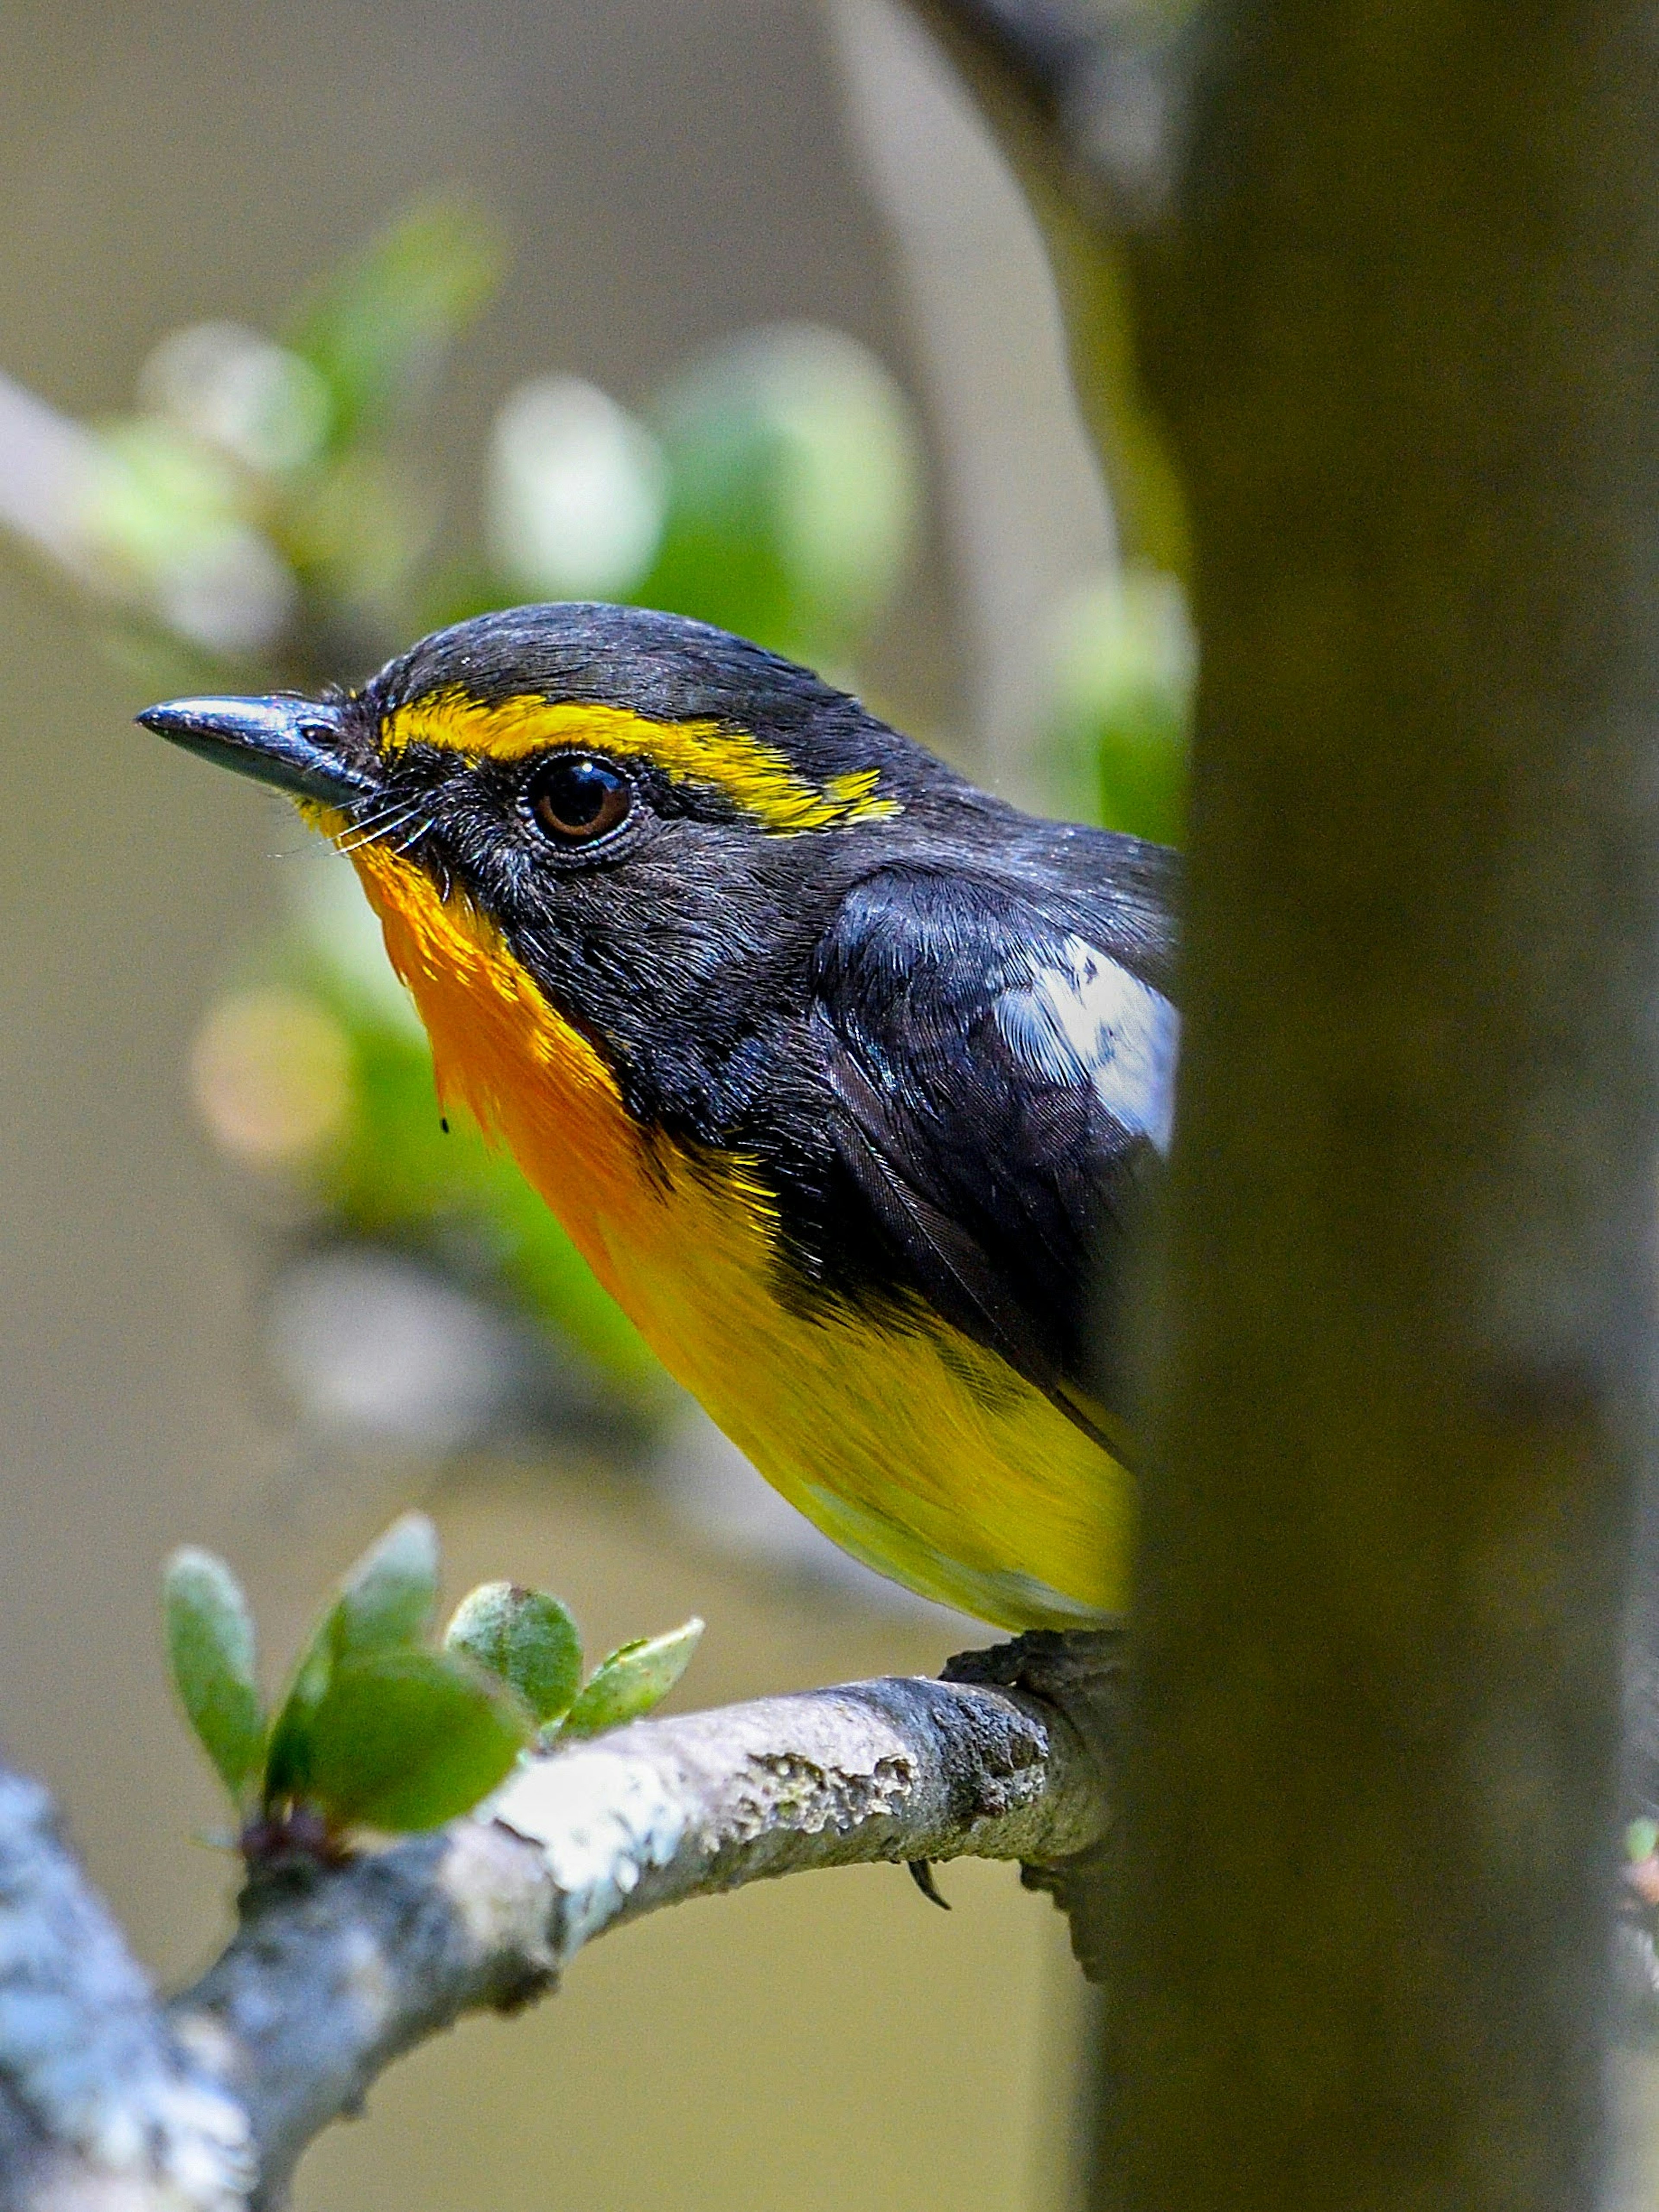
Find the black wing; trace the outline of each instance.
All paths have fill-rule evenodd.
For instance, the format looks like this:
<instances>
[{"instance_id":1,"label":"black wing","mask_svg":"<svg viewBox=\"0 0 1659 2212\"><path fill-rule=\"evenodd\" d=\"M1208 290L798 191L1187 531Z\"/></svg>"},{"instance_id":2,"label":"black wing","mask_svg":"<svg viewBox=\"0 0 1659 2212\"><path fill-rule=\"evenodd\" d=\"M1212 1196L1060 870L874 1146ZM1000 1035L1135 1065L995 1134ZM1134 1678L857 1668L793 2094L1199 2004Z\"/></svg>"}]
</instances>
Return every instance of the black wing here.
<instances>
[{"instance_id":1,"label":"black wing","mask_svg":"<svg viewBox=\"0 0 1659 2212\"><path fill-rule=\"evenodd\" d=\"M868 1209L900 1280L971 1338L994 1349L1083 1426L1121 1450L1124 1404L1111 1304L1139 1198L1168 1146L1179 1024L1169 1000L1134 970L1145 964L1103 913L1091 927L1069 898L1063 920L1007 881L912 866L880 872L851 890L817 952L812 1024L836 1104L831 1137L843 1179L842 1202Z\"/></svg>"}]
</instances>

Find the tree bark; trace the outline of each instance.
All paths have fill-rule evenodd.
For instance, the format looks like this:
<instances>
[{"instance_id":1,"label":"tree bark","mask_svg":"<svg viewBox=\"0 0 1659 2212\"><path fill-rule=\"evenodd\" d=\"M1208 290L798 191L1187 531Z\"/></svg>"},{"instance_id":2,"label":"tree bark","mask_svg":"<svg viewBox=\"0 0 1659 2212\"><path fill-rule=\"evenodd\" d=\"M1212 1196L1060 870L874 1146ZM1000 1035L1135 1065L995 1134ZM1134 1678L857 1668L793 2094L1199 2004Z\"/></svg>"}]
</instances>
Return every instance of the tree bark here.
<instances>
[{"instance_id":1,"label":"tree bark","mask_svg":"<svg viewBox=\"0 0 1659 2212\"><path fill-rule=\"evenodd\" d=\"M1202 655L1180 1125L1157 1314L1105 2121L1094 2187L1101 2204L1273 2209L1587 2207L1601 2189L1620 1632L1638 1480L1650 1467L1654 1103L1659 446L1659 26L1631 0L1212 1L1211 6L917 0L959 53L1043 209L1068 190L1057 265L1074 269L1079 213L1130 261L1141 362L1185 481ZM1085 386L1113 381L1073 316Z\"/></svg>"},{"instance_id":2,"label":"tree bark","mask_svg":"<svg viewBox=\"0 0 1659 2212\"><path fill-rule=\"evenodd\" d=\"M1174 228L1146 234L1135 254L1145 363L1171 428L1190 499L1202 652L1183 1068L1138 1600L1123 1905L1100 2201L1164 2211L1589 2207L1601 2184L1621 1620L1633 1500L1647 1449L1655 1168L1659 535L1659 40L1651 10L1630 5L1275 0L1215 10Z\"/></svg>"}]
</instances>

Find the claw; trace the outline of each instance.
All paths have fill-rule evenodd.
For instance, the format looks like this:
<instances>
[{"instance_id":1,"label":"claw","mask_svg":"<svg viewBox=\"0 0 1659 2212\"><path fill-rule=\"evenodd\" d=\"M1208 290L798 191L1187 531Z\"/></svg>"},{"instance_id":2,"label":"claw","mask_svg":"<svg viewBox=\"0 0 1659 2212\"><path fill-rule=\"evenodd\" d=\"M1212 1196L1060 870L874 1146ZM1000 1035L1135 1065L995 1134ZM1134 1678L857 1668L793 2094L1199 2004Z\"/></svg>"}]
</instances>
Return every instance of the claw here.
<instances>
[{"instance_id":1,"label":"claw","mask_svg":"<svg viewBox=\"0 0 1659 2212\"><path fill-rule=\"evenodd\" d=\"M944 1898L936 1886L932 1863L925 1859L906 1861L908 1870L921 1894L934 1905L945 1911L951 1910L949 1901Z\"/></svg>"}]
</instances>

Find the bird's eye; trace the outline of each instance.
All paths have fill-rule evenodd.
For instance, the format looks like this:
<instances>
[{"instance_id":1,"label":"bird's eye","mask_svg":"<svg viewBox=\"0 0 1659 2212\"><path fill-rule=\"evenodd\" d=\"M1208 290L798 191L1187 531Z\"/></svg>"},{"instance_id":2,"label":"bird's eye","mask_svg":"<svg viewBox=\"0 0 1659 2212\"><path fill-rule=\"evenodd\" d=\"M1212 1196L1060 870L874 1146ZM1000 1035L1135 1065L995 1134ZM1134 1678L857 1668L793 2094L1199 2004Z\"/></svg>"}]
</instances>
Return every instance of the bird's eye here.
<instances>
[{"instance_id":1,"label":"bird's eye","mask_svg":"<svg viewBox=\"0 0 1659 2212\"><path fill-rule=\"evenodd\" d=\"M621 770L605 761L574 754L556 758L538 769L527 785L526 794L531 813L540 829L559 842L568 844L591 844L620 829L631 811L634 793L630 782Z\"/></svg>"}]
</instances>

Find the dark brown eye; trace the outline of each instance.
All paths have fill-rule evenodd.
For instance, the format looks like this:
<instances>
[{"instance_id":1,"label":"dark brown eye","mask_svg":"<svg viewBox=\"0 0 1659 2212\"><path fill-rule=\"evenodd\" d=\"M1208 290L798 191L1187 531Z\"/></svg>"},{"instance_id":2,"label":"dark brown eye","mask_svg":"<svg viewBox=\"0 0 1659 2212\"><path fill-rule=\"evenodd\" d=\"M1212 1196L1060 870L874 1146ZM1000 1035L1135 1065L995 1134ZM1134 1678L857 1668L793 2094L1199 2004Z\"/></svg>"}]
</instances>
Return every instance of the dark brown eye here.
<instances>
[{"instance_id":1,"label":"dark brown eye","mask_svg":"<svg viewBox=\"0 0 1659 2212\"><path fill-rule=\"evenodd\" d=\"M617 768L604 760L577 755L558 757L540 767L527 784L526 795L532 816L542 830L562 843L592 843L616 831L627 818L632 807L633 789L627 777Z\"/></svg>"}]
</instances>

